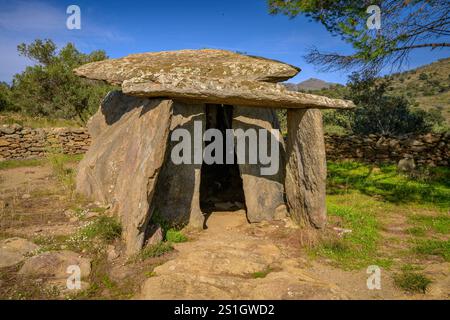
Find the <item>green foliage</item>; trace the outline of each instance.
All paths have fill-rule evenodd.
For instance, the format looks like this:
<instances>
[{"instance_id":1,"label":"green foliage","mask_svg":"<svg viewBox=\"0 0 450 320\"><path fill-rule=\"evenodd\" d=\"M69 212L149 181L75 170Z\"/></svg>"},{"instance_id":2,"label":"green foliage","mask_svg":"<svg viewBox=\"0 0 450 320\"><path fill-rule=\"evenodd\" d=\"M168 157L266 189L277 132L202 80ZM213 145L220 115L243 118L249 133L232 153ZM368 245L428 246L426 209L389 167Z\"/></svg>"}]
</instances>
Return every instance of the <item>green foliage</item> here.
<instances>
[{"instance_id":1,"label":"green foliage","mask_svg":"<svg viewBox=\"0 0 450 320\"><path fill-rule=\"evenodd\" d=\"M426 288L427 290L428 285L433 282L425 276L415 272L405 271L401 273L394 276L394 281L395 285L405 291L412 293L426 293Z\"/></svg>"},{"instance_id":2,"label":"green foliage","mask_svg":"<svg viewBox=\"0 0 450 320\"><path fill-rule=\"evenodd\" d=\"M4 82L0 82L0 112L8 111L12 111L13 107L11 99L11 90L8 84Z\"/></svg>"},{"instance_id":3,"label":"green foliage","mask_svg":"<svg viewBox=\"0 0 450 320\"><path fill-rule=\"evenodd\" d=\"M141 261L145 260L149 258L153 258L161 256L165 254L174 250L173 246L168 242L162 242L143 248L139 254L138 254L136 259Z\"/></svg>"},{"instance_id":4,"label":"green foliage","mask_svg":"<svg viewBox=\"0 0 450 320\"><path fill-rule=\"evenodd\" d=\"M424 81L428 79L428 75L425 73L420 73L419 78L419 79Z\"/></svg>"},{"instance_id":5,"label":"green foliage","mask_svg":"<svg viewBox=\"0 0 450 320\"><path fill-rule=\"evenodd\" d=\"M261 278L265 278L271 271L272 273L272 269L271 268L267 268L264 270L255 272L251 274L252 278L256 279Z\"/></svg>"},{"instance_id":6,"label":"green foliage","mask_svg":"<svg viewBox=\"0 0 450 320\"><path fill-rule=\"evenodd\" d=\"M121 236L122 228L119 222L117 222L114 218L105 216L101 216L95 220L91 223L90 223L81 230L80 233L81 236L87 239L92 239L96 238L108 242L110 242L120 237Z\"/></svg>"},{"instance_id":7,"label":"green foliage","mask_svg":"<svg viewBox=\"0 0 450 320\"><path fill-rule=\"evenodd\" d=\"M188 241L188 238L180 231L172 228L172 229L167 230L166 235L165 234L166 241L174 243L179 243Z\"/></svg>"},{"instance_id":8,"label":"green foliage","mask_svg":"<svg viewBox=\"0 0 450 320\"><path fill-rule=\"evenodd\" d=\"M89 54L84 54L78 51L73 44L69 43L58 52L54 43L50 40L35 40L32 44L19 44L18 49L20 54L36 62L35 66L27 67L25 71L20 74L15 75L11 90L14 107L27 115L67 119L75 119L81 123L85 123L89 116L96 111L103 97L113 87L103 84L95 83L85 79L81 79L73 73L73 69L85 63L103 60L107 58L105 51L95 51Z\"/></svg>"},{"instance_id":9,"label":"green foliage","mask_svg":"<svg viewBox=\"0 0 450 320\"><path fill-rule=\"evenodd\" d=\"M363 78L358 74L354 73L351 77L348 85L350 92L349 98L354 101L357 107L353 114L349 116L353 132L359 134L366 134L375 133L391 135L399 135L409 133L421 133L431 131L432 126L431 122L433 116L422 110L412 111L410 107L410 103L405 97L387 95L387 89L389 86L389 80L381 81L377 81L372 78Z\"/></svg>"},{"instance_id":10,"label":"green foliage","mask_svg":"<svg viewBox=\"0 0 450 320\"><path fill-rule=\"evenodd\" d=\"M322 70L339 69L349 69L358 67L362 70L377 73L386 65L395 66L400 66L407 60L408 54L412 50L426 47L430 48L449 47L449 42L430 42L430 39L435 39L441 37L446 40L441 28L449 23L449 18L440 12L446 12L448 5L448 0L425 1L408 1L397 0L389 1L361 1L353 0L331 1L305 0L268 0L270 14L284 14L292 18L300 15L320 23L334 36L337 36L353 47L353 54L345 55L333 52L321 52L314 47L306 57L306 61L318 65ZM381 30L375 30L368 28L367 24L373 13L367 13L368 5L378 5L381 10Z\"/></svg>"}]
</instances>

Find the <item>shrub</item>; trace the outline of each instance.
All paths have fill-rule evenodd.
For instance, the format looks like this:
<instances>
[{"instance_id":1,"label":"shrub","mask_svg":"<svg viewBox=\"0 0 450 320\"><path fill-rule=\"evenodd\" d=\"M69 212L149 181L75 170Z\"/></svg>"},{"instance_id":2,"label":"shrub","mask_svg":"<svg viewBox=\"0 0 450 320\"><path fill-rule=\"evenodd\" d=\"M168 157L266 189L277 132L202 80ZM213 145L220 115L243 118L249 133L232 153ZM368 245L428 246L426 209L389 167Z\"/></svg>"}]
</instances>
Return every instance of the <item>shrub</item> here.
<instances>
[{"instance_id":1,"label":"shrub","mask_svg":"<svg viewBox=\"0 0 450 320\"><path fill-rule=\"evenodd\" d=\"M166 240L169 242L178 243L185 242L189 239L180 231L176 230L172 228L173 229L169 229L166 233Z\"/></svg>"},{"instance_id":2,"label":"shrub","mask_svg":"<svg viewBox=\"0 0 450 320\"><path fill-rule=\"evenodd\" d=\"M432 281L425 276L421 274L413 272L407 271L396 275L394 278L394 282L396 286L408 292L415 293L425 293L428 286Z\"/></svg>"}]
</instances>

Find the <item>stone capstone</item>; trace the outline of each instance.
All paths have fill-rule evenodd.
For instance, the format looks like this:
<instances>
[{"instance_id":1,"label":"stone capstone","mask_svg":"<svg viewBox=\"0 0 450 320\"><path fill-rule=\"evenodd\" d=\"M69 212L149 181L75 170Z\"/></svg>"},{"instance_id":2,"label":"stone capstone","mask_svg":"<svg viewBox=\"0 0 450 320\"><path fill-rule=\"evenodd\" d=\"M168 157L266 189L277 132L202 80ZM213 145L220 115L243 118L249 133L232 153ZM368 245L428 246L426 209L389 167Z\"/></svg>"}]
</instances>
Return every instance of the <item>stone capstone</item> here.
<instances>
[{"instance_id":1,"label":"stone capstone","mask_svg":"<svg viewBox=\"0 0 450 320\"><path fill-rule=\"evenodd\" d=\"M189 77L202 76L213 78L220 78L252 80L271 82L278 82L287 80L296 75L300 70L299 68L280 62L264 58L240 54L225 50L204 49L200 50L187 50L154 52L134 54L118 59L111 59L87 64L75 69L74 72L79 76L97 80L103 80L113 84L121 84L126 80L144 76L155 76L165 74L170 74Z\"/></svg>"}]
</instances>

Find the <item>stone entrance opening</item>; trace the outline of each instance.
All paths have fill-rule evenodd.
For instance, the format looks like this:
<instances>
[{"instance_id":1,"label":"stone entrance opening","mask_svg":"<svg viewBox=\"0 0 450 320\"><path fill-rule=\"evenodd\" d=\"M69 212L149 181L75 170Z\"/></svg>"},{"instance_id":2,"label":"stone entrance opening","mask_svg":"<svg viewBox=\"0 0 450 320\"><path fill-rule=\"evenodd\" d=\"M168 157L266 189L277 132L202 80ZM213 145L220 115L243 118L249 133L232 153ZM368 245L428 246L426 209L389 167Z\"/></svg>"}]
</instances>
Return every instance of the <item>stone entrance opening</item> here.
<instances>
[{"instance_id":1,"label":"stone entrance opening","mask_svg":"<svg viewBox=\"0 0 450 320\"><path fill-rule=\"evenodd\" d=\"M240 175L239 167L236 163L236 154L234 154L234 164L207 164L203 162L201 169L200 196L200 203L201 211L205 213L210 213L214 211L232 211L245 208L245 197L243 187L242 179ZM206 120L205 129L218 129L222 133L223 141L225 141L225 133L227 129L232 129L233 107L228 105L210 104L206 104L205 110ZM223 155L226 155L226 143L223 143ZM207 145L213 141L204 143Z\"/></svg>"}]
</instances>

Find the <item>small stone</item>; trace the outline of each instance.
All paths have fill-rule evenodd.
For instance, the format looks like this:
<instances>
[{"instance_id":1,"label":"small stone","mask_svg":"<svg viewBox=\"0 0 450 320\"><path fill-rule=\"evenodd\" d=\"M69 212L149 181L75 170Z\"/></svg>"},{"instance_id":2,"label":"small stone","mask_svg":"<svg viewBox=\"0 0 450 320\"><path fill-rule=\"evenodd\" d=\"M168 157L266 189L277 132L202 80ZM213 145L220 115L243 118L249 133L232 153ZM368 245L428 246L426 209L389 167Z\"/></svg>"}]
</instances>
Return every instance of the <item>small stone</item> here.
<instances>
[{"instance_id":1,"label":"small stone","mask_svg":"<svg viewBox=\"0 0 450 320\"><path fill-rule=\"evenodd\" d=\"M413 171L416 167L414 159L411 157L412 158L408 158L410 157L402 159L398 162L398 164L397 166L399 171L404 172L409 172Z\"/></svg>"},{"instance_id":2,"label":"small stone","mask_svg":"<svg viewBox=\"0 0 450 320\"><path fill-rule=\"evenodd\" d=\"M81 277L85 278L89 277L91 270L91 260L89 259L80 257L77 253L70 251L57 251L53 252L46 252L28 259L19 271L19 274L31 276L35 276L50 277L56 279L66 279L68 275L67 271L70 266L79 266L81 273Z\"/></svg>"},{"instance_id":3,"label":"small stone","mask_svg":"<svg viewBox=\"0 0 450 320\"><path fill-rule=\"evenodd\" d=\"M107 259L110 261L117 259L119 256L119 254L113 245L108 245L107 250Z\"/></svg>"},{"instance_id":4,"label":"small stone","mask_svg":"<svg viewBox=\"0 0 450 320\"><path fill-rule=\"evenodd\" d=\"M147 246L153 245L158 243L162 242L164 237L162 229L159 225L156 224L156 225L149 226L149 231L147 232L151 235L150 237L147 241Z\"/></svg>"}]
</instances>

